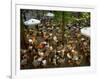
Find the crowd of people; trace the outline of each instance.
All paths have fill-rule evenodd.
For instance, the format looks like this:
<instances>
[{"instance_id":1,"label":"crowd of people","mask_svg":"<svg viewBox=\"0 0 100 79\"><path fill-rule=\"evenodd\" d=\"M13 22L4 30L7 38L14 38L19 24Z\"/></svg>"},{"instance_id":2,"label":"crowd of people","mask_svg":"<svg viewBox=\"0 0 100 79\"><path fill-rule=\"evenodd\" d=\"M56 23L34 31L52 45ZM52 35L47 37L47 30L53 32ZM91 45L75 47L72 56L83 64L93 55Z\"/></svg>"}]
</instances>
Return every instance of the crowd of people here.
<instances>
[{"instance_id":1,"label":"crowd of people","mask_svg":"<svg viewBox=\"0 0 100 79\"><path fill-rule=\"evenodd\" d=\"M24 28L24 36L23 44L21 41L20 56L20 65L21 69L29 69L46 68L52 68L65 67L69 67L86 66L90 66L90 38L85 36L80 33L80 27L79 27L72 25L69 24L62 27L61 23L58 23L54 22L51 20L52 21L48 21L42 22L34 27L32 28ZM63 29L65 30L62 30Z\"/></svg>"}]
</instances>

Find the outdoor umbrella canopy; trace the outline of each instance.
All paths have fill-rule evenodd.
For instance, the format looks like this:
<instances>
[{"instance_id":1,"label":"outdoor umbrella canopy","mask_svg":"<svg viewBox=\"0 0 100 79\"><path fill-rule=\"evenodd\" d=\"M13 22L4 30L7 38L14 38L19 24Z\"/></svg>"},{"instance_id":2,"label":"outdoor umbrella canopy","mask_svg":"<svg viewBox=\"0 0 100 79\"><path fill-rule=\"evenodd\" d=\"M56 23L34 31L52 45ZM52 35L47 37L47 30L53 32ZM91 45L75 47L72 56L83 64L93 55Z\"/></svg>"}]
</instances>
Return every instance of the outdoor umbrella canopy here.
<instances>
[{"instance_id":1,"label":"outdoor umbrella canopy","mask_svg":"<svg viewBox=\"0 0 100 79\"><path fill-rule=\"evenodd\" d=\"M28 26L32 26L35 25L40 24L40 20L34 19L30 19L26 21L25 20L24 25Z\"/></svg>"},{"instance_id":2,"label":"outdoor umbrella canopy","mask_svg":"<svg viewBox=\"0 0 100 79\"><path fill-rule=\"evenodd\" d=\"M54 14L50 12L49 12L45 15L49 17L54 17Z\"/></svg>"},{"instance_id":3,"label":"outdoor umbrella canopy","mask_svg":"<svg viewBox=\"0 0 100 79\"><path fill-rule=\"evenodd\" d=\"M85 27L81 29L81 33L86 36L90 37L90 27Z\"/></svg>"}]
</instances>

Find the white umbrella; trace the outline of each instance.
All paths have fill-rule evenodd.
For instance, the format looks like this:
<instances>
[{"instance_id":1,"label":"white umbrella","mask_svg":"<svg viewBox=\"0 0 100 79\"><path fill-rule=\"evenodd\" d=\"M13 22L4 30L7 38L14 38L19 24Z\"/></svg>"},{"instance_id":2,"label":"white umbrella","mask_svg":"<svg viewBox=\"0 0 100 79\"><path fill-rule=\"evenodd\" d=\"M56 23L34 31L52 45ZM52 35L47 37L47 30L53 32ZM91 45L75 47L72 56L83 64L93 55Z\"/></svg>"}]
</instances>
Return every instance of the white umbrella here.
<instances>
[{"instance_id":1,"label":"white umbrella","mask_svg":"<svg viewBox=\"0 0 100 79\"><path fill-rule=\"evenodd\" d=\"M55 15L53 13L49 12L45 15L49 17L54 17Z\"/></svg>"},{"instance_id":2,"label":"white umbrella","mask_svg":"<svg viewBox=\"0 0 100 79\"><path fill-rule=\"evenodd\" d=\"M30 19L26 21L25 20L24 25L28 26L32 26L35 25L40 24L40 20L34 19Z\"/></svg>"},{"instance_id":3,"label":"white umbrella","mask_svg":"<svg viewBox=\"0 0 100 79\"><path fill-rule=\"evenodd\" d=\"M81 29L81 33L86 36L89 37L90 37L90 27L85 27Z\"/></svg>"}]
</instances>

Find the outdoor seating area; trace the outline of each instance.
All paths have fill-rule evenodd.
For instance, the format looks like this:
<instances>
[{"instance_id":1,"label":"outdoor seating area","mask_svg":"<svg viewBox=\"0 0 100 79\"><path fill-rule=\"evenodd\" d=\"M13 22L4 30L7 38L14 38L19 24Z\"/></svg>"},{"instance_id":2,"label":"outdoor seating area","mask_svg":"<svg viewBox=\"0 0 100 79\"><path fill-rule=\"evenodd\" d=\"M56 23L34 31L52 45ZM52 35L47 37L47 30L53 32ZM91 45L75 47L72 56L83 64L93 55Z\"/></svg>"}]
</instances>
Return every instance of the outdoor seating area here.
<instances>
[{"instance_id":1,"label":"outdoor seating area","mask_svg":"<svg viewBox=\"0 0 100 79\"><path fill-rule=\"evenodd\" d=\"M89 28L90 26L90 14L87 12L70 12L62 11L56 12L58 11L53 11L31 10L23 10L22 8L21 13L21 23L20 41L20 68L23 69L30 69L47 68L51 68L70 67L77 67L90 66L91 62L90 61L90 36L85 36L85 35L81 33L81 29L88 26ZM27 15L27 19L26 17ZM35 19L37 20L34 20Z\"/></svg>"}]
</instances>

